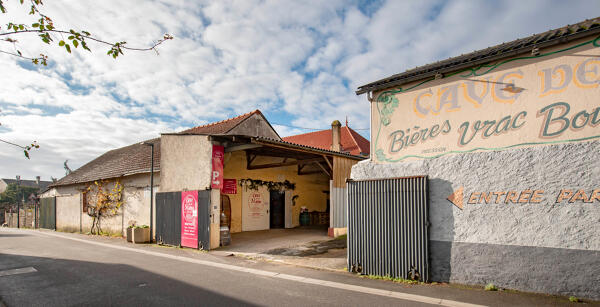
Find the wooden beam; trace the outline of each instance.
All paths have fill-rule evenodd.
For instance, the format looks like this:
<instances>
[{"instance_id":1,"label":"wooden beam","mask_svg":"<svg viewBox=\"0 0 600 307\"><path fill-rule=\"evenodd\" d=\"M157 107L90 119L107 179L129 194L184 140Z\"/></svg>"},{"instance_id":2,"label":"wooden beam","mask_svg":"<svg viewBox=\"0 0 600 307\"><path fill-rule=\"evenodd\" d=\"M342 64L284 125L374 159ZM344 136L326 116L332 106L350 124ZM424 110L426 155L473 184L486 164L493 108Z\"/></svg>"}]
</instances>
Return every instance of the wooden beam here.
<instances>
[{"instance_id":1,"label":"wooden beam","mask_svg":"<svg viewBox=\"0 0 600 307\"><path fill-rule=\"evenodd\" d=\"M262 147L262 145L252 144L242 144L244 145L239 145L227 147L225 149L225 153L231 152L244 150L258 148Z\"/></svg>"},{"instance_id":2,"label":"wooden beam","mask_svg":"<svg viewBox=\"0 0 600 307\"><path fill-rule=\"evenodd\" d=\"M327 174L327 176L331 178L331 173L328 171L327 170L323 165L320 164L322 163L317 162L313 162L317 165L322 169L325 174Z\"/></svg>"},{"instance_id":3,"label":"wooden beam","mask_svg":"<svg viewBox=\"0 0 600 307\"><path fill-rule=\"evenodd\" d=\"M253 161L256 157L256 155L253 155L247 151L246 152L247 168L248 170L250 166Z\"/></svg>"},{"instance_id":4,"label":"wooden beam","mask_svg":"<svg viewBox=\"0 0 600 307\"><path fill-rule=\"evenodd\" d=\"M299 164L298 167L298 175L302 175L301 170L302 172L302 169L307 165L305 164Z\"/></svg>"},{"instance_id":5,"label":"wooden beam","mask_svg":"<svg viewBox=\"0 0 600 307\"><path fill-rule=\"evenodd\" d=\"M331 163L326 155L323 155L324 160L326 161L330 169L333 170L333 168L332 163Z\"/></svg>"},{"instance_id":6,"label":"wooden beam","mask_svg":"<svg viewBox=\"0 0 600 307\"><path fill-rule=\"evenodd\" d=\"M270 163L258 165L251 165L251 163L250 162L247 166L248 171L249 170L261 169L279 167L306 164L319 161L323 158L315 158L313 159L307 159L291 161L282 162L274 163Z\"/></svg>"}]
</instances>

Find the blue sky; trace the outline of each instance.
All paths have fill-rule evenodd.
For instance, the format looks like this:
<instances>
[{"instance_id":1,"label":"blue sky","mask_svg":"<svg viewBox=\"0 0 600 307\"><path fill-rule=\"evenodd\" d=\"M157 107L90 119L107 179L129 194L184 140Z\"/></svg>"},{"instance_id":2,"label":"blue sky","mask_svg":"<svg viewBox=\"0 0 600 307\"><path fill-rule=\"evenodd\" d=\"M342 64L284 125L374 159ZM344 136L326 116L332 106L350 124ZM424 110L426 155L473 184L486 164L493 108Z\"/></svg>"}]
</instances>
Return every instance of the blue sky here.
<instances>
[{"instance_id":1,"label":"blue sky","mask_svg":"<svg viewBox=\"0 0 600 307\"><path fill-rule=\"evenodd\" d=\"M31 160L25 159L18 148L0 143L0 177L34 178L37 174L47 180L64 176L63 162L68 159L73 170L106 151L170 132L231 117L257 109L261 110L283 136L311 131L292 127L327 128L335 118L343 122L347 116L351 127L360 129L369 128L369 106L365 97L353 94L358 86L411 68L594 17L600 10L599 1L358 1L185 1L179 0L81 1L53 0L43 6L44 12L53 18L56 27L83 29L105 40L126 41L131 47L147 46L167 32L176 38L160 46L158 55L153 52L128 52L116 61L105 55L107 48L90 43L93 53L77 50L71 56L56 46L41 45L36 37L19 37L18 47L27 55L47 54L50 58L49 67L38 67L0 53L1 70L0 77L0 138L23 145L36 140L42 148L31 153ZM8 0L9 14L0 15L0 25L27 19L26 10L16 5L17 0ZM13 45L3 44L0 50L12 50ZM360 130L362 134L368 137L368 131Z\"/></svg>"}]
</instances>

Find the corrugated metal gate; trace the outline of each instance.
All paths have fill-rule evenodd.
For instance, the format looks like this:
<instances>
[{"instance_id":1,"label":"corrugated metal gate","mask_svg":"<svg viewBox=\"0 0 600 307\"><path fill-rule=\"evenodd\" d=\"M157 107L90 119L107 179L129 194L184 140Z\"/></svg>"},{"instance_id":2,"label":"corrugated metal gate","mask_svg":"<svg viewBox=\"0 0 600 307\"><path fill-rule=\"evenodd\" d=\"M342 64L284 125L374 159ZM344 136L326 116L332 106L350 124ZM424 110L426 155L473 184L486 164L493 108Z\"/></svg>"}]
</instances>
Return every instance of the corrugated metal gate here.
<instances>
[{"instance_id":1,"label":"corrugated metal gate","mask_svg":"<svg viewBox=\"0 0 600 307\"><path fill-rule=\"evenodd\" d=\"M390 276L396 278L412 279L424 281L429 280L428 247L428 194L427 177L404 178L358 181L348 181L348 271L369 275Z\"/></svg>"},{"instance_id":2,"label":"corrugated metal gate","mask_svg":"<svg viewBox=\"0 0 600 307\"><path fill-rule=\"evenodd\" d=\"M56 229L56 197L48 197L46 198L40 198L39 211L39 227L47 229Z\"/></svg>"},{"instance_id":3,"label":"corrugated metal gate","mask_svg":"<svg viewBox=\"0 0 600 307\"><path fill-rule=\"evenodd\" d=\"M156 194L156 241L161 244L176 246L181 246L181 192L162 192ZM210 249L210 190L198 191L198 248L206 250Z\"/></svg>"}]
</instances>

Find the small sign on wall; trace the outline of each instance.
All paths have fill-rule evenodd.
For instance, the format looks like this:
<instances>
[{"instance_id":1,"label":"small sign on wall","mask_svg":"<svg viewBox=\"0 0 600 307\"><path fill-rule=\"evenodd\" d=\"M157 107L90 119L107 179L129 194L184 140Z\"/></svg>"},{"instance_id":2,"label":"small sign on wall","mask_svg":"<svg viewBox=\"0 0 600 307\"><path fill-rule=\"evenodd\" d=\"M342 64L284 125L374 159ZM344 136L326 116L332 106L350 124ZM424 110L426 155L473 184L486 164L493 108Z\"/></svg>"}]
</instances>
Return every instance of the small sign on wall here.
<instances>
[{"instance_id":1,"label":"small sign on wall","mask_svg":"<svg viewBox=\"0 0 600 307\"><path fill-rule=\"evenodd\" d=\"M224 151L224 146L217 145L213 145L212 156L212 168L211 189L222 189L223 185Z\"/></svg>"},{"instance_id":2,"label":"small sign on wall","mask_svg":"<svg viewBox=\"0 0 600 307\"><path fill-rule=\"evenodd\" d=\"M181 202L181 245L185 247L198 248L198 191L182 191Z\"/></svg>"},{"instance_id":3,"label":"small sign on wall","mask_svg":"<svg viewBox=\"0 0 600 307\"><path fill-rule=\"evenodd\" d=\"M222 193L225 194L237 194L237 180L235 179L223 179L223 184Z\"/></svg>"}]
</instances>

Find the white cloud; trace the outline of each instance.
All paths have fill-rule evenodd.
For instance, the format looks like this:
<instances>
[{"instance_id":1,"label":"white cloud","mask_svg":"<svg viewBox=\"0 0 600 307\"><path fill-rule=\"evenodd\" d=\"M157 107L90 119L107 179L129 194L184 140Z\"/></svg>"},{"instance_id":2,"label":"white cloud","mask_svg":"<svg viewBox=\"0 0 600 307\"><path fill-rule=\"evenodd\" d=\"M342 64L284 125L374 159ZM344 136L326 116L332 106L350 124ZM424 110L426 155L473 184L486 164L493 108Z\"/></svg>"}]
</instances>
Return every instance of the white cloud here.
<instances>
[{"instance_id":1,"label":"white cloud","mask_svg":"<svg viewBox=\"0 0 600 307\"><path fill-rule=\"evenodd\" d=\"M18 65L15 57L0 55L2 70L0 77L0 138L24 144L38 139L42 147L32 153L32 160L26 160L18 149L0 143L0 176L13 178L16 173L31 179L36 175L61 177L63 160L69 159L71 167L78 167L107 150L157 136L158 134L233 116L259 108L266 113L285 114L286 120L267 118L272 121L302 127L328 128L332 120L349 118L351 127L364 128L369 126L368 101L353 94L357 86L421 65L589 18L600 8L599 2L531 1L476 2L472 1L390 1L372 4L367 15L354 1L188 1L176 0L116 1L78 1L56 0L43 5L44 11L53 18L57 27L88 30L98 37L113 41L126 40L131 47L150 45L167 32L176 38L159 46L159 57L153 52L128 52L116 61L105 55L107 46L90 43L93 52L78 50L69 55L58 47L42 45L36 36L19 38L19 45L25 55L34 56L42 52L50 56L51 65L46 68L30 68L26 65ZM10 1L8 20L29 18L16 1ZM284 126L274 125L282 136L307 131ZM0 45L0 50L12 50L10 45Z\"/></svg>"}]
</instances>

